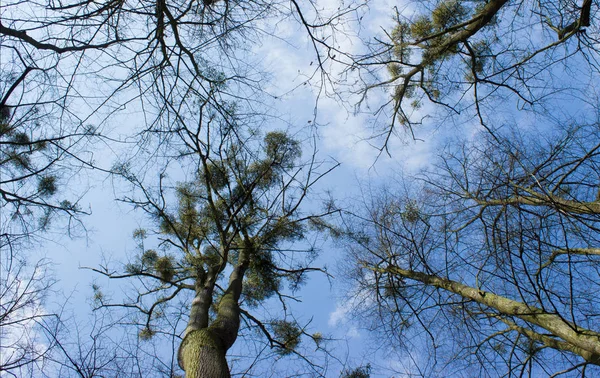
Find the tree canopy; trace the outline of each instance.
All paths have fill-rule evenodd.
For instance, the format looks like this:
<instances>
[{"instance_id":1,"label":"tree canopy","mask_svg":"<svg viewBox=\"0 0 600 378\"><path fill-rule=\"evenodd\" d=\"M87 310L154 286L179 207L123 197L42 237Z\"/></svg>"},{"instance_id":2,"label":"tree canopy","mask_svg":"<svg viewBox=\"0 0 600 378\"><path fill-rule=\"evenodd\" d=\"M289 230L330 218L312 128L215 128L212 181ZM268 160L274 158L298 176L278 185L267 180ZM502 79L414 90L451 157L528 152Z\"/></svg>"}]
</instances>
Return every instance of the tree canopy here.
<instances>
[{"instance_id":1,"label":"tree canopy","mask_svg":"<svg viewBox=\"0 0 600 378\"><path fill-rule=\"evenodd\" d=\"M472 117L483 126L492 130L499 126L495 117L500 102L512 103L521 111L549 112L558 114L554 104L577 100L586 101L589 96L593 97L598 57L597 45L599 28L592 22L598 10L594 1L534 2L501 0L497 1L426 1L396 6L393 26L369 44L367 53L352 56L350 70L358 69L365 72L361 75L363 102L368 94L382 88L389 96L389 102L377 108L376 115L381 112L390 119L378 127L384 131L386 144L393 132L405 128L418 133L415 127L441 115L441 124L453 119L464 121Z\"/></svg>"},{"instance_id":2,"label":"tree canopy","mask_svg":"<svg viewBox=\"0 0 600 378\"><path fill-rule=\"evenodd\" d=\"M392 372L422 376L594 376L600 364L600 305L593 294L598 284L600 182L599 178L598 1L435 0L389 3L378 0L344 1L213 0L193 1L6 1L0 4L0 360L0 374L54 376L186 376L192 378L240 375L365 377ZM101 235L90 258L91 315L60 285L71 278L68 271L53 275L52 260L66 259L70 237L84 236L88 242L95 231ZM101 196L118 203L125 219L142 215L119 251L103 252L110 235L86 227ZM319 274L337 290L345 284L347 301L330 311L329 325L295 309L304 285ZM375 350L401 357L400 362L375 354L356 360L331 348L344 333L333 328L331 317L342 312L352 318L347 321L373 337ZM366 144L391 158L369 162L369 174L345 161L339 150L362 160ZM418 167L407 158L421 142L429 152ZM354 145L346 142L357 123L361 129ZM327 268L333 262L340 267L334 275ZM343 172L329 175L340 164Z\"/></svg>"},{"instance_id":3,"label":"tree canopy","mask_svg":"<svg viewBox=\"0 0 600 378\"><path fill-rule=\"evenodd\" d=\"M223 119L216 115L208 120L200 111L198 122L178 124L177 139L170 142L173 148L178 141L182 149L176 163L186 168L186 180L173 182L168 172L175 172L174 162L168 160L159 175L158 186L150 187L124 166L114 168L139 196L128 195L122 200L146 211L153 221L153 228L136 230L133 235L139 246L136 256L119 271L108 267L92 270L113 279L131 278L136 280L134 295L123 303L109 303L97 288L97 307L121 307L136 309L143 316L139 322L141 338L148 339L159 332L181 340L176 361L189 377L228 377L230 373L225 357L237 338L242 320L265 338L268 345L282 355L293 354L305 335L319 350L321 339L308 333L285 309L294 292L302 285L310 271L326 271L310 264L316 259L318 251L306 239L311 223L332 212L304 214L301 205L314 184L333 167L325 167L313 157L303 161L301 143L280 130L267 132L262 139L234 119ZM263 307L270 297L277 297L282 306L282 317L265 318L252 310ZM180 317L187 320L187 325L172 322L172 313L181 313ZM307 368L314 369L317 375L322 367L309 364ZM150 240L156 245L149 248Z\"/></svg>"}]
</instances>

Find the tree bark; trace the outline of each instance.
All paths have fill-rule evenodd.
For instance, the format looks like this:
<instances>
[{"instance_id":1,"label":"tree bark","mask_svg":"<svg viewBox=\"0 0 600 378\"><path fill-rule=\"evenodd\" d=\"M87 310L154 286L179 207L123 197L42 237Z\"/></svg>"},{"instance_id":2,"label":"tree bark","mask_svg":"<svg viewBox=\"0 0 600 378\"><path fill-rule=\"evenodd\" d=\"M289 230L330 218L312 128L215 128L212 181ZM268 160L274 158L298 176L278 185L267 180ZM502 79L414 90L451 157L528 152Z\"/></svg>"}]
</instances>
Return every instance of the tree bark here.
<instances>
[{"instance_id":1,"label":"tree bark","mask_svg":"<svg viewBox=\"0 0 600 378\"><path fill-rule=\"evenodd\" d=\"M549 313L536 307L472 287L444 278L415 271L402 269L396 266L390 266L385 269L366 268L392 274L424 283L428 285L440 288L485 305L498 311L503 315L514 316L548 331L562 342L570 344L569 350L581 356L587 361L594 364L600 365L600 333L585 329L564 319L559 314ZM545 342L547 346L552 346L549 342ZM559 349L566 350L566 345Z\"/></svg>"},{"instance_id":2,"label":"tree bark","mask_svg":"<svg viewBox=\"0 0 600 378\"><path fill-rule=\"evenodd\" d=\"M180 367L186 372L186 378L229 378L230 374L226 359L227 350L233 345L237 338L240 324L240 309L238 303L241 295L243 278L248 265L249 251L245 249L240 252L238 265L234 267L230 275L228 288L219 301L216 319L208 326L208 313L212 298L212 282L207 285L198 285L190 314L190 319L178 352L178 360Z\"/></svg>"},{"instance_id":3,"label":"tree bark","mask_svg":"<svg viewBox=\"0 0 600 378\"><path fill-rule=\"evenodd\" d=\"M229 378L230 374L226 359L226 348L222 343L219 336L209 327L204 329L194 330L188 333L184 338L179 349L179 364L186 373L186 378Z\"/></svg>"}]
</instances>

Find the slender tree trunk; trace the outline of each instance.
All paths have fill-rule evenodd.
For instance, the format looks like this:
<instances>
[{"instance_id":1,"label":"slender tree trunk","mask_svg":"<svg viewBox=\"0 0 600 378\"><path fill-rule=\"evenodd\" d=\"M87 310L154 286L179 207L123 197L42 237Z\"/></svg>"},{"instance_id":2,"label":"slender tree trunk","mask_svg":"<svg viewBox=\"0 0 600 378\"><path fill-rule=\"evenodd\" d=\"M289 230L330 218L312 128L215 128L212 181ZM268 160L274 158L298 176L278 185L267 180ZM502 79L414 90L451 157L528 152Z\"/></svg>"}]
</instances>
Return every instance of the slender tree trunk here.
<instances>
[{"instance_id":1,"label":"slender tree trunk","mask_svg":"<svg viewBox=\"0 0 600 378\"><path fill-rule=\"evenodd\" d=\"M431 275L394 266L390 266L386 269L380 270L417 281L446 290L485 305L496 310L503 315L516 317L546 330L555 338L553 339L548 335L542 335L534 331L511 325L512 328L527 336L544 342L547 346L562 350L568 350L583 357L586 361L596 365L600 365L600 333L582 328L577 325L566 320L559 315L530 305L488 292L454 281L437 276Z\"/></svg>"}]
</instances>

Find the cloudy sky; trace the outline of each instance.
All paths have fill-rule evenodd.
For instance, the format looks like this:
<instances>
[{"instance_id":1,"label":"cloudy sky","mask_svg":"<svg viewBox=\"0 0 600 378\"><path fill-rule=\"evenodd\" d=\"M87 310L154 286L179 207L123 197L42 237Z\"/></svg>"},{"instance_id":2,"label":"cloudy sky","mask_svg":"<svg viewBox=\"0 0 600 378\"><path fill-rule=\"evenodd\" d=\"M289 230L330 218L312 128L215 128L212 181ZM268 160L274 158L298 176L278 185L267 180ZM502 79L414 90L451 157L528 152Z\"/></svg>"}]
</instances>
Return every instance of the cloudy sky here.
<instances>
[{"instance_id":1,"label":"cloudy sky","mask_svg":"<svg viewBox=\"0 0 600 378\"><path fill-rule=\"evenodd\" d=\"M284 121L281 126L307 129L318 137L317 148L321 157L339 162L341 166L320 184L319 189L333 191L341 201L362 195L360 183L370 181L374 187L392 177L399 178L402 173L413 173L427 165L444 139L444 131L432 128L425 124L418 134L419 140L413 140L408 134L391 139L389 145L390 155L381 152L382 140L371 138L376 127L389 122L383 115L374 121L373 109L385 101L387 93L373 92L361 108L354 108L359 97L350 95L353 88L334 88L330 82L320 80L314 50L303 29L295 19L277 23L272 36L264 36L258 45L252 49L256 59L269 74L270 80L264 83L264 90L275 97L268 103ZM119 194L111 178L89 171L85 176L71 179L67 184L89 188L79 204L92 212L84 220L86 228L72 239L66 238L59 229L48 235L38 257L49 256L55 264L54 271L64 295L72 306L81 310L78 315L83 322L88 313L92 282L101 283L109 291L117 292L123 289L113 282L106 281L81 267L98 267L104 260L125 261L134 252L136 243L131 236L134 230L144 226L148 220L130 206L113 200ZM314 276L300 293L303 302L297 306L296 316L305 322L311 320L310 329L340 340L336 352L342 363L354 366L373 360L372 348L378 344L350 318L350 302L343 296L342 285L323 276ZM380 32L382 28L391 25L390 9L395 6L405 12L413 12L409 6L402 7L397 1L379 1L347 16L348 20L344 23L345 33L336 34L335 44L340 50L358 54L363 47L360 39ZM337 265L343 260L343 251L330 242L322 242L323 251L319 262L327 267L335 274ZM377 360L383 376L389 376L390 369L402 371L412 365L409 357L405 362L382 355ZM129 104L119 114L119 124L126 125L138 118L141 110L134 104ZM96 160L108 168L119 152L107 147L95 150ZM334 82L345 67L334 64L326 66ZM318 3L325 8L337 9L338 2L333 0ZM332 94L338 90L345 100L341 102ZM329 371L335 376L342 364L338 364ZM419 111L426 115L428 108L424 107ZM112 124L113 131L118 132L118 125Z\"/></svg>"}]
</instances>

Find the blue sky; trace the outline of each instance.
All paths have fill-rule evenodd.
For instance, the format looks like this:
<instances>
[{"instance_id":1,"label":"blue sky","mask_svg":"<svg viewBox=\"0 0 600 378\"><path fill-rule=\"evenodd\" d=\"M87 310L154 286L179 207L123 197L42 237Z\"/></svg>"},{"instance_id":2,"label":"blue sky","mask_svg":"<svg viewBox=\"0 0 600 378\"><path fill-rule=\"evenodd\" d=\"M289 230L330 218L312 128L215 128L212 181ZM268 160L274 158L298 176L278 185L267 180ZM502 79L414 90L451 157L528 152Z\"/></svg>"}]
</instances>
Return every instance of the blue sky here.
<instances>
[{"instance_id":1,"label":"blue sky","mask_svg":"<svg viewBox=\"0 0 600 378\"><path fill-rule=\"evenodd\" d=\"M323 89L315 78L309 79L315 71L315 54L305 32L294 19L277 23L276 38L266 36L251 52L254 57L270 75L270 80L264 83L266 92L278 97L267 102L281 118L282 122L273 121L272 128L298 128L302 134L313 133L318 136L317 148L321 157L342 164L319 185L319 190L334 192L338 199L343 200L360 195L359 182L369 180L373 182L384 181L400 169L411 171L424 166L430 158L433 132L422 129L423 141L393 139L390 144L394 153L391 157L380 153L376 140L369 140L372 130L365 126L371 123L369 109L363 108L359 114L355 112L350 98L343 104L319 93ZM84 187L87 191L79 203L83 208L91 210L91 215L84 217L85 230L80 229L77 237L70 239L61 234L62 227L52 233L40 251L54 262L54 271L61 289L68 298L70 307L77 308L77 316L84 325L89 314L92 283L99 284L105 292L118 297L128 286L127 282L110 282L81 267L98 267L105 260L126 263L135 251L136 243L132 237L133 230L148 225L148 219L127 204L117 202L113 199L124 193L112 179L97 171L83 171L84 176L73 179L66 184L73 188ZM335 279L329 280L323 275L314 274L298 295L303 301L295 306L294 314L299 320L307 322L312 319L309 329L339 340L330 344L341 362L333 362L327 376L337 376L343 364L353 367L369 362L379 362L384 376L388 376L387 363L397 367L399 361L373 357L368 346L373 345L370 336L351 321L341 287ZM111 115L104 121L102 111L89 119L90 123L103 122L110 135L119 137L127 134L127 130L141 121L141 110L137 102L128 103L117 113ZM381 2L365 10L363 22L371 32L392 21L388 16L391 2ZM121 152L128 151L129 145L99 145L93 150L95 161L102 167L109 168ZM336 275L336 266L343 257L343 251L330 241L322 242L322 253L317 265L327 266ZM337 41L341 49L357 53L361 45L355 30L348 28L348 37L339 36ZM96 83L82 81L81 86L90 91L98 91ZM368 100L374 103L382 101L386 93L378 93ZM331 74L335 77L342 66L330 66ZM84 105L78 109L87 113L93 108ZM244 349L243 340L239 339L233 353L237 347ZM328 91L332 90L330 83L323 83ZM329 1L330 6L337 6L337 2ZM113 71L112 76L121 75Z\"/></svg>"},{"instance_id":2,"label":"blue sky","mask_svg":"<svg viewBox=\"0 0 600 378\"><path fill-rule=\"evenodd\" d=\"M380 151L382 139L369 139L373 132L372 126L389 122L383 116L374 121L372 114L377 105L386 101L388 94L382 91L372 93L360 109L354 107L358 99L350 87L334 88L327 82L320 82L318 71L315 76L315 53L304 31L294 19L274 23L270 20L264 23L275 35L262 37L257 45L245 53L263 70L269 73L268 80L261 84L266 92L277 98L265 97L266 104L278 117L268 126L273 129L284 128L302 135L316 135L319 157L342 164L317 186L322 192L331 191L342 202L361 197L361 190L369 191L370 186L359 183L369 182L375 189L378 185L402 178L428 166L447 140L463 136L467 138L475 134L472 122L465 115L464 124L442 129L426 122L418 132L418 140L412 140L408 134L390 140L391 157ZM114 201L121 191L108 176L96 171L84 171L81 176L65 179L64 184L76 192L78 188L86 188L80 203L83 208L91 210L91 215L84 217L85 230L81 229L76 238L66 238L62 232L64 224L59 222L39 248L39 257L47 256L55 264L53 268L61 289L72 307L78 309L77 316L84 322L90 310L91 283L98 283L109 292L118 293L125 288L108 281L81 267L98 267L104 258L125 263L134 252L137 243L131 237L134 230L148 224L148 218L128 205ZM295 314L299 320L307 322L312 319L309 329L340 340L332 344L340 362L333 362L327 376L337 376L344 363L352 367L368 362L374 363L380 376L389 376L393 370L402 371L412 366L411 358L419 360L419 351L415 350L404 359L384 354L376 340L352 321L342 283L315 274L298 294L303 303L295 305ZM349 20L345 25L345 33L337 34L335 42L339 49L351 53L359 53L363 47L357 34L364 38L376 34L392 24L390 9L395 6L408 16L414 12L412 2L376 1L357 13L348 14L349 19L363 16L361 24ZM88 122L103 122L108 133L116 137L127 135L141 120L141 107L137 102L127 103L118 113L107 115L98 112ZM318 263L329 268L336 275L336 265L343 264L344 251L328 239L321 243L322 251ZM131 147L128 143L114 146L98 144L93 151L97 164L109 168L117 157ZM490 115L501 121L512 119L528 124L536 124L538 119L514 115L515 102L507 102L489 111ZM334 64L325 67L336 79L345 67ZM81 80L82 90L103 92L94 83ZM323 7L335 10L339 6L336 0L318 2ZM565 119L582 104L568 104ZM345 100L341 102L328 95L338 90ZM84 114L93 110L80 104L73 104ZM415 116L428 114L431 108L426 104ZM318 197L307 206L318 206ZM239 340L235 348L244 348L243 341ZM124 74L120 72L110 72L113 77Z\"/></svg>"}]
</instances>

